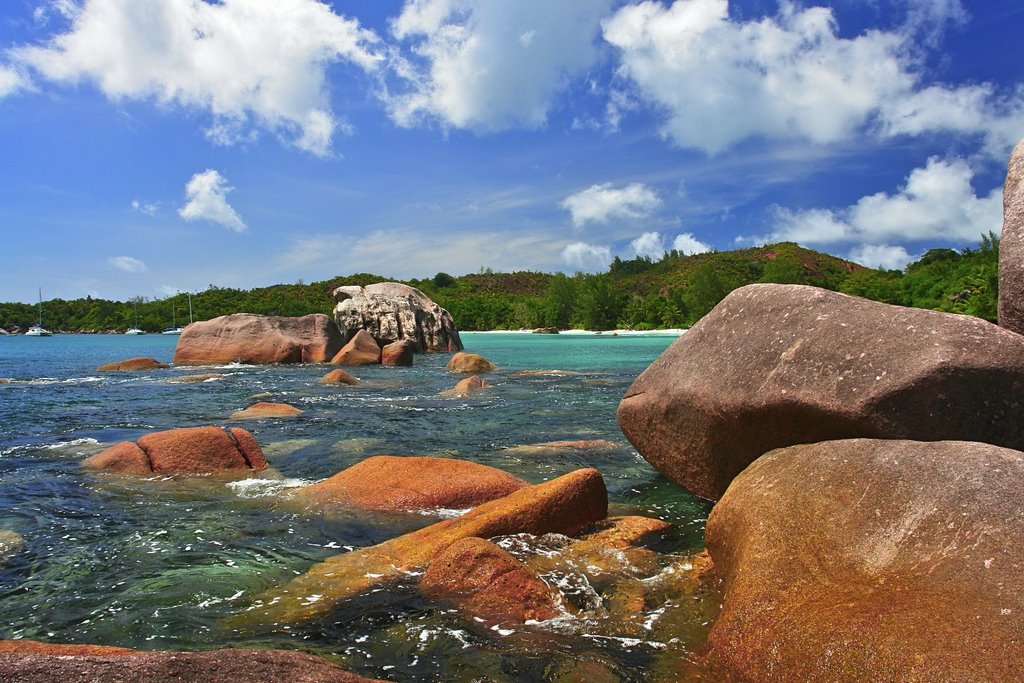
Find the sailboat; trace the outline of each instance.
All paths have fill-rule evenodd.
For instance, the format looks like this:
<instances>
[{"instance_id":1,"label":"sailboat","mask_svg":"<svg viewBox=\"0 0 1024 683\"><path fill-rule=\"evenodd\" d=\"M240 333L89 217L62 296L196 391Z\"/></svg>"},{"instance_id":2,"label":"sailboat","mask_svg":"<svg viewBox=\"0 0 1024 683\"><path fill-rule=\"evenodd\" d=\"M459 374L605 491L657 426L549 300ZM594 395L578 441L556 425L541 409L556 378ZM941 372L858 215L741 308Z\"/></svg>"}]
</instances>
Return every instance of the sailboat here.
<instances>
[{"instance_id":1,"label":"sailboat","mask_svg":"<svg viewBox=\"0 0 1024 683\"><path fill-rule=\"evenodd\" d=\"M146 333L138 327L138 302L136 299L135 304L135 325L127 330L125 333L127 335L142 335Z\"/></svg>"},{"instance_id":2,"label":"sailboat","mask_svg":"<svg viewBox=\"0 0 1024 683\"><path fill-rule=\"evenodd\" d=\"M25 336L52 336L52 333L44 328L42 324L42 310L41 287L39 289L39 302L38 306L39 314L39 324L33 324L25 334Z\"/></svg>"},{"instance_id":3,"label":"sailboat","mask_svg":"<svg viewBox=\"0 0 1024 683\"><path fill-rule=\"evenodd\" d=\"M160 334L167 335L180 335L184 329L176 325L176 309L172 300L172 326L164 329Z\"/></svg>"}]
</instances>

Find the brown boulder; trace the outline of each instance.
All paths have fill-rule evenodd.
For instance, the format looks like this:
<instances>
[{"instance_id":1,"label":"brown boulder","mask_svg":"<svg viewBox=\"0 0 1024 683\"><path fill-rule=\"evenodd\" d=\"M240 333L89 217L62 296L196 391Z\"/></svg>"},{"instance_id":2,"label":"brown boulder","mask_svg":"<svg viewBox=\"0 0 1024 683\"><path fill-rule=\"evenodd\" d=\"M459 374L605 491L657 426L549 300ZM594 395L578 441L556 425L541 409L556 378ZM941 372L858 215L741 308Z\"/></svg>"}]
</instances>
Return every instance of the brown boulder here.
<instances>
[{"instance_id":1,"label":"brown boulder","mask_svg":"<svg viewBox=\"0 0 1024 683\"><path fill-rule=\"evenodd\" d=\"M453 355L445 368L449 371L459 373L480 373L492 371L497 367L488 361L481 355L473 353L460 352Z\"/></svg>"},{"instance_id":2,"label":"brown boulder","mask_svg":"<svg viewBox=\"0 0 1024 683\"><path fill-rule=\"evenodd\" d=\"M284 417L290 417L302 414L303 410L287 404L260 401L245 409L235 412L230 415L230 419L258 419Z\"/></svg>"},{"instance_id":3,"label":"brown boulder","mask_svg":"<svg viewBox=\"0 0 1024 683\"><path fill-rule=\"evenodd\" d=\"M362 286L343 286L334 291L336 305L333 314L345 340L351 339L359 330L366 330L381 346L407 339L414 343L416 352L442 352L447 353L460 351L463 347L451 315L419 290L400 283L386 282Z\"/></svg>"},{"instance_id":4,"label":"brown boulder","mask_svg":"<svg viewBox=\"0 0 1024 683\"><path fill-rule=\"evenodd\" d=\"M475 393L485 388L491 386L478 376L475 375L461 380L452 388L444 391L443 395L449 397L463 398Z\"/></svg>"},{"instance_id":5,"label":"brown boulder","mask_svg":"<svg viewBox=\"0 0 1024 683\"><path fill-rule=\"evenodd\" d=\"M381 350L374 338L364 330L359 330L331 360L332 365L360 365L379 364L381 360Z\"/></svg>"},{"instance_id":6,"label":"brown boulder","mask_svg":"<svg viewBox=\"0 0 1024 683\"><path fill-rule=\"evenodd\" d=\"M179 337L173 361L175 365L199 365L236 362L254 364L298 363L302 362L317 363L330 360L342 345L342 337L335 323L325 314L313 314L300 317L281 317L239 313L190 324Z\"/></svg>"},{"instance_id":7,"label":"brown boulder","mask_svg":"<svg viewBox=\"0 0 1024 683\"><path fill-rule=\"evenodd\" d=\"M1024 573L1024 520L1020 502L1024 497L1024 453L979 443L891 441L859 439L795 446L765 454L739 475L712 511L707 526L707 544L723 584L724 606L708 637L708 662L745 681L1017 681L1024 666Z\"/></svg>"},{"instance_id":8,"label":"brown boulder","mask_svg":"<svg viewBox=\"0 0 1024 683\"><path fill-rule=\"evenodd\" d=\"M184 383L188 384L193 383L201 383L214 380L222 379L225 375L217 373L211 373L207 374L200 374L183 376L171 379L169 382L174 383Z\"/></svg>"},{"instance_id":9,"label":"brown boulder","mask_svg":"<svg viewBox=\"0 0 1024 683\"><path fill-rule=\"evenodd\" d=\"M469 537L455 542L435 557L420 580L419 588L428 598L453 600L462 612L490 624L507 623L522 623L528 620L546 621L562 613L560 595L525 565L494 543L477 537Z\"/></svg>"},{"instance_id":10,"label":"brown boulder","mask_svg":"<svg viewBox=\"0 0 1024 683\"><path fill-rule=\"evenodd\" d=\"M621 429L643 457L671 479L704 498L717 499L740 471L762 454L778 447L852 437L934 440L962 439L1024 449L1024 421L1020 420L1020 394L1024 384L1024 337L973 317L883 304L807 286L760 284L737 289L679 339L637 378L620 404L617 415Z\"/></svg>"},{"instance_id":11,"label":"brown boulder","mask_svg":"<svg viewBox=\"0 0 1024 683\"><path fill-rule=\"evenodd\" d=\"M317 503L396 511L444 508L449 509L469 508L494 499L504 497L530 484L499 469L468 461L430 457L373 456L323 481L293 490L297 497Z\"/></svg>"},{"instance_id":12,"label":"brown boulder","mask_svg":"<svg viewBox=\"0 0 1024 683\"><path fill-rule=\"evenodd\" d=\"M249 432L236 428L226 431L218 427L205 426L156 432L143 436L136 442L121 442L82 461L82 466L89 469L144 475L159 474L192 474L222 472L248 472L265 469L266 463L258 444Z\"/></svg>"},{"instance_id":13,"label":"brown boulder","mask_svg":"<svg viewBox=\"0 0 1024 683\"><path fill-rule=\"evenodd\" d=\"M339 601L399 581L411 572L420 572L440 552L460 539L473 536L488 538L499 535L522 533L540 534L549 533L574 534L591 523L607 516L607 494L601 474L595 469L581 469L547 482L522 489L502 498L482 504L459 518L446 520L380 544L333 557L317 565L282 588L264 594L255 606L235 619L239 623L289 624L307 622L328 614Z\"/></svg>"},{"instance_id":14,"label":"brown boulder","mask_svg":"<svg viewBox=\"0 0 1024 683\"><path fill-rule=\"evenodd\" d=\"M407 339L390 343L383 347L381 353L381 364L395 366L409 366L413 365L414 357L416 346L415 342Z\"/></svg>"},{"instance_id":15,"label":"brown boulder","mask_svg":"<svg viewBox=\"0 0 1024 683\"><path fill-rule=\"evenodd\" d=\"M206 683L237 683L241 681L257 681L269 683L372 683L373 679L368 679L349 673L318 657L294 651L225 649L202 652L146 652L110 647L86 645L51 645L29 641L2 641L0 645L0 679L22 683L94 683L98 681L116 681L120 683L150 683L154 681L202 681Z\"/></svg>"},{"instance_id":16,"label":"brown boulder","mask_svg":"<svg viewBox=\"0 0 1024 683\"><path fill-rule=\"evenodd\" d=\"M168 368L168 365L147 357L137 357L122 361L110 363L100 366L95 370L104 372L113 371L136 371L157 369Z\"/></svg>"},{"instance_id":17,"label":"brown boulder","mask_svg":"<svg viewBox=\"0 0 1024 683\"><path fill-rule=\"evenodd\" d=\"M330 385L355 385L359 384L359 380L348 372L340 369L336 369L322 376L319 383Z\"/></svg>"},{"instance_id":18,"label":"brown boulder","mask_svg":"<svg viewBox=\"0 0 1024 683\"><path fill-rule=\"evenodd\" d=\"M1008 171L1003 190L1003 206L1004 212L1002 230L999 246L998 318L1000 326L1017 333L1024 334L1024 181L1024 139L1014 149L1008 164Z\"/></svg>"}]
</instances>

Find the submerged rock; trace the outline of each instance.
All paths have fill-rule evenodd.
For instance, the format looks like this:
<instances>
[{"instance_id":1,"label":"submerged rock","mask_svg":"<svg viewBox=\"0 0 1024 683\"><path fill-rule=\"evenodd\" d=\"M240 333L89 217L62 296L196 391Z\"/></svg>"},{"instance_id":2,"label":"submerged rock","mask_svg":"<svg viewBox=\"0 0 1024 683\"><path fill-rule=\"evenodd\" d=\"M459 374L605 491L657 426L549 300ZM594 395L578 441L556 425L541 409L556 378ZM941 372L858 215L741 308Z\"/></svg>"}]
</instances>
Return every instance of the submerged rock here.
<instances>
[{"instance_id":1,"label":"submerged rock","mask_svg":"<svg viewBox=\"0 0 1024 683\"><path fill-rule=\"evenodd\" d=\"M416 345L412 340L406 339L386 344L381 351L381 364L393 366L409 366L413 365Z\"/></svg>"},{"instance_id":2,"label":"submerged rock","mask_svg":"<svg viewBox=\"0 0 1024 683\"><path fill-rule=\"evenodd\" d=\"M999 246L998 318L1000 326L1017 333L1024 334L1024 140L1020 140L1011 154L1003 190L1003 223Z\"/></svg>"},{"instance_id":3,"label":"submerged rock","mask_svg":"<svg viewBox=\"0 0 1024 683\"><path fill-rule=\"evenodd\" d=\"M359 384L359 380L348 372L340 369L336 369L326 374L319 380L321 384L332 385L355 385Z\"/></svg>"},{"instance_id":4,"label":"submerged rock","mask_svg":"<svg viewBox=\"0 0 1024 683\"><path fill-rule=\"evenodd\" d=\"M206 374L199 374L182 376L168 380L171 383L201 383L221 379L225 377L225 375L218 373L210 373Z\"/></svg>"},{"instance_id":5,"label":"submerged rock","mask_svg":"<svg viewBox=\"0 0 1024 683\"><path fill-rule=\"evenodd\" d=\"M258 603L235 619L236 623L260 623L270 625L298 624L326 616L339 601L397 582L412 573L421 571L442 551L460 539L474 536L484 538L517 533L558 533L571 535L607 515L607 494L601 474L595 469L581 469L547 482L519 490L505 497L482 504L459 518L444 521L377 545L330 558L314 567L282 588L265 593Z\"/></svg>"},{"instance_id":6,"label":"submerged rock","mask_svg":"<svg viewBox=\"0 0 1024 683\"><path fill-rule=\"evenodd\" d=\"M805 681L1018 681L1024 662L1021 635L1024 631L1024 518L1024 453L979 443L898 441L855 439L789 447L763 455L738 476L709 515L706 541L723 584L724 606L707 639L709 662L742 680Z\"/></svg>"},{"instance_id":7,"label":"submerged rock","mask_svg":"<svg viewBox=\"0 0 1024 683\"><path fill-rule=\"evenodd\" d=\"M562 613L560 595L525 565L494 543L477 537L469 537L455 542L435 557L420 580L420 589L428 598L453 600L461 612L472 618L481 619L487 624L522 623L528 620L548 621Z\"/></svg>"},{"instance_id":8,"label":"submerged rock","mask_svg":"<svg viewBox=\"0 0 1024 683\"><path fill-rule=\"evenodd\" d=\"M478 376L475 375L461 380L452 388L441 393L446 397L464 398L476 393L485 388L491 386Z\"/></svg>"},{"instance_id":9,"label":"submerged rock","mask_svg":"<svg viewBox=\"0 0 1024 683\"><path fill-rule=\"evenodd\" d=\"M110 363L97 367L96 370L104 372L119 371L136 371L169 368L169 366L152 358L144 357L137 357L122 361Z\"/></svg>"},{"instance_id":10,"label":"submerged rock","mask_svg":"<svg viewBox=\"0 0 1024 683\"><path fill-rule=\"evenodd\" d=\"M235 428L226 431L213 425L156 432L143 436L136 442L122 442L83 460L81 464L84 468L129 474L150 475L195 474L221 472L247 472L265 469L267 464L256 440L247 430Z\"/></svg>"},{"instance_id":11,"label":"submerged rock","mask_svg":"<svg viewBox=\"0 0 1024 683\"><path fill-rule=\"evenodd\" d=\"M554 454L568 450L610 451L620 447L615 443L604 439L591 439L589 440L573 440L544 442L536 444L527 444L510 447L506 451L526 455L543 455Z\"/></svg>"},{"instance_id":12,"label":"submerged rock","mask_svg":"<svg viewBox=\"0 0 1024 683\"><path fill-rule=\"evenodd\" d=\"M442 352L447 353L460 351L463 347L451 315L419 290L401 283L386 282L362 286L343 286L334 291L335 302L334 317L346 340L351 339L358 331L365 330L382 346L401 340L409 340L414 343L417 352Z\"/></svg>"},{"instance_id":13,"label":"submerged rock","mask_svg":"<svg viewBox=\"0 0 1024 683\"><path fill-rule=\"evenodd\" d=\"M0 567L3 567L10 558L21 551L25 546L25 542L22 536L16 532L11 530L0 530Z\"/></svg>"},{"instance_id":14,"label":"submerged rock","mask_svg":"<svg viewBox=\"0 0 1024 683\"><path fill-rule=\"evenodd\" d=\"M379 364L381 360L381 350L378 344L370 334L363 330L359 330L354 335L331 360L332 365L366 365Z\"/></svg>"},{"instance_id":15,"label":"submerged rock","mask_svg":"<svg viewBox=\"0 0 1024 683\"><path fill-rule=\"evenodd\" d=\"M706 498L716 500L740 471L762 454L777 447L851 437L935 440L962 439L1024 449L1024 421L1019 420L1024 374L1024 337L973 317L888 305L807 286L761 284L738 288L676 342L636 379L620 404L617 417L622 430L644 458L673 481Z\"/></svg>"},{"instance_id":16,"label":"submerged rock","mask_svg":"<svg viewBox=\"0 0 1024 683\"><path fill-rule=\"evenodd\" d=\"M473 353L460 352L454 354L445 368L449 371L459 373L480 373L489 372L498 368L488 361L481 355Z\"/></svg>"},{"instance_id":17,"label":"submerged rock","mask_svg":"<svg viewBox=\"0 0 1024 683\"><path fill-rule=\"evenodd\" d=\"M288 404L260 401L244 409L231 414L230 419L258 419L284 417L292 417L303 413L304 411Z\"/></svg>"},{"instance_id":18,"label":"submerged rock","mask_svg":"<svg viewBox=\"0 0 1024 683\"><path fill-rule=\"evenodd\" d=\"M570 371L564 370L553 369L549 370L524 370L516 372L512 374L513 377L528 376L551 376L555 377L572 376L581 376L585 374L577 371Z\"/></svg>"},{"instance_id":19,"label":"submerged rock","mask_svg":"<svg viewBox=\"0 0 1024 683\"><path fill-rule=\"evenodd\" d=\"M528 486L527 482L499 469L468 461L431 457L373 456L319 483L295 489L294 496L321 505L340 505L381 510L464 509L505 496Z\"/></svg>"},{"instance_id":20,"label":"submerged rock","mask_svg":"<svg viewBox=\"0 0 1024 683\"><path fill-rule=\"evenodd\" d=\"M325 314L313 314L300 317L284 317L237 313L191 324L185 328L178 340L173 361L175 365L199 365L236 362L254 364L320 363L331 359L343 345L342 335L333 320Z\"/></svg>"}]
</instances>

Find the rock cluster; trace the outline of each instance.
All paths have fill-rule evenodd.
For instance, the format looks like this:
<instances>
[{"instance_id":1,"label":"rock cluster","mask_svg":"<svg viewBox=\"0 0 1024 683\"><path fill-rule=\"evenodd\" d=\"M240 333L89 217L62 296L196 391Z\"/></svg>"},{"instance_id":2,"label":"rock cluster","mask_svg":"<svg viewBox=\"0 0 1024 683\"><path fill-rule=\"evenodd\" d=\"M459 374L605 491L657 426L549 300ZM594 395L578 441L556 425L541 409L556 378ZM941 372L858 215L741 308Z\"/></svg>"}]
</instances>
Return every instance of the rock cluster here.
<instances>
[{"instance_id":1,"label":"rock cluster","mask_svg":"<svg viewBox=\"0 0 1024 683\"><path fill-rule=\"evenodd\" d=\"M260 447L250 432L239 428L223 429L212 426L205 426L150 433L133 442L121 442L82 461L82 466L88 469L142 475L160 474L164 475L222 473L246 473L265 469L267 464Z\"/></svg>"},{"instance_id":2,"label":"rock cluster","mask_svg":"<svg viewBox=\"0 0 1024 683\"><path fill-rule=\"evenodd\" d=\"M362 287L356 286L340 286L334 293L336 304L334 311L335 320L342 333L345 343L362 330L368 332L381 347L397 341L408 340L414 343L416 353L437 352L449 353L461 350L463 346L451 315L419 290L399 283L383 282Z\"/></svg>"},{"instance_id":3,"label":"rock cluster","mask_svg":"<svg viewBox=\"0 0 1024 683\"><path fill-rule=\"evenodd\" d=\"M300 317L281 317L239 313L190 324L179 337L174 356L174 365L201 365L236 362L252 364L301 363L317 363L329 361L343 345L344 340L334 321L325 314L313 314Z\"/></svg>"}]
</instances>

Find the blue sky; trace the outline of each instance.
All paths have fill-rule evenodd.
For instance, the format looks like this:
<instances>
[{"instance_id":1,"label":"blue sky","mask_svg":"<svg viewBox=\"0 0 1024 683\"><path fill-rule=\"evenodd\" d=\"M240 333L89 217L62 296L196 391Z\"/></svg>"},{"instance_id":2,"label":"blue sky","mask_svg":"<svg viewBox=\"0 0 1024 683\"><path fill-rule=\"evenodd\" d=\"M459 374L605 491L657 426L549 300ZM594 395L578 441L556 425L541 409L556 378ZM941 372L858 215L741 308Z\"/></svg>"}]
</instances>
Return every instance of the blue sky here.
<instances>
[{"instance_id":1,"label":"blue sky","mask_svg":"<svg viewBox=\"0 0 1024 683\"><path fill-rule=\"evenodd\" d=\"M0 300L33 301L40 285L46 298L162 296L209 286L251 287L362 272L402 278L493 270L600 271L613 256L658 255L673 246L689 253L789 240L875 266L900 267L932 246L967 247L1001 224L1001 186L1008 154L1024 133L1024 5L1017 0L836 0L830 3L759 0L681 0L675 3L598 0L424 0L321 3L313 0L8 0L0 5L0 227L3 237Z\"/></svg>"}]
</instances>

